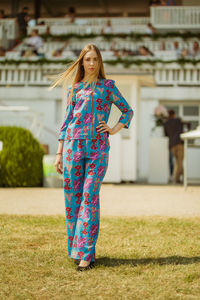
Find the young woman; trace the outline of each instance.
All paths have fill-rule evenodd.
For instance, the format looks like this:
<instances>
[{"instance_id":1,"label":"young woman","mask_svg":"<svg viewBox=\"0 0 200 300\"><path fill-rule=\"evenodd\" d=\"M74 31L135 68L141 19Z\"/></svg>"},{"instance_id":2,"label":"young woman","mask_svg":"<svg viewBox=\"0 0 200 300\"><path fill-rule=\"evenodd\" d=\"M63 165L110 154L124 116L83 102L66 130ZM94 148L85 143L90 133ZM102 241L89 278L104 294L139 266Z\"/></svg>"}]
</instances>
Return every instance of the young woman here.
<instances>
[{"instance_id":1,"label":"young woman","mask_svg":"<svg viewBox=\"0 0 200 300\"><path fill-rule=\"evenodd\" d=\"M65 72L61 73L59 77L53 84L51 88L62 83L65 89L67 79L72 78L72 83L67 90L67 106L64 121L59 134L59 143L56 155L55 165L56 171L63 175L64 192L66 212L67 242L68 256L80 264L76 269L80 271L94 267L95 255L95 246L97 241L99 230L100 214L99 193L101 184L107 170L110 145L109 144L109 136L114 134L124 127L128 128L133 115L133 111L121 94L115 84L114 80L110 80L106 79L101 55L99 50L94 44L89 44L83 48L78 59ZM107 124L112 104L116 105L122 113L118 123L111 129Z\"/></svg>"}]
</instances>

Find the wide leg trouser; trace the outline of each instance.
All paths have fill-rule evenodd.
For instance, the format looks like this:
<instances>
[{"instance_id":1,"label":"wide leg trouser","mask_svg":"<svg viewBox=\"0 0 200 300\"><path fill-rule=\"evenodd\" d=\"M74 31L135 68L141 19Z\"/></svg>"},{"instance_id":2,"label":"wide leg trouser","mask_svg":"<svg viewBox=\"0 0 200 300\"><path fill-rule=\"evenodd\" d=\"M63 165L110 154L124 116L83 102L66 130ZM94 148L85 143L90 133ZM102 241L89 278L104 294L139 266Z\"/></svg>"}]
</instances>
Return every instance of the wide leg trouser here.
<instances>
[{"instance_id":1,"label":"wide leg trouser","mask_svg":"<svg viewBox=\"0 0 200 300\"><path fill-rule=\"evenodd\" d=\"M110 145L108 140L96 140L72 139L64 142L63 149L63 180L65 201L67 236L67 254L72 258L90 261L95 261L95 247L99 233L100 217L100 208L99 195L100 187L107 169Z\"/></svg>"}]
</instances>

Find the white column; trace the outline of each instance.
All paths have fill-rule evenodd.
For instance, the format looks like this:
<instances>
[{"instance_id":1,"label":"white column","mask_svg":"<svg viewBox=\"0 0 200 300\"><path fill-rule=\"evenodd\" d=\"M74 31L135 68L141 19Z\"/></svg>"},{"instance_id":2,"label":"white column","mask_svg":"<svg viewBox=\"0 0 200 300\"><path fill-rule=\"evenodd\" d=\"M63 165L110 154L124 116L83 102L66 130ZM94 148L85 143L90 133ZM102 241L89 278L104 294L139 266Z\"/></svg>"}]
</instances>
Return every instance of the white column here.
<instances>
[{"instance_id":1,"label":"white column","mask_svg":"<svg viewBox=\"0 0 200 300\"><path fill-rule=\"evenodd\" d=\"M140 98L139 93L139 85L138 80L137 78L133 78L132 82L130 85L130 100L129 104L130 104L134 112L134 115L130 125L130 134L129 138L125 139L127 138L122 139L122 145L121 166L122 166L121 173L121 179L124 180L133 181L137 180L137 156L138 134L138 118L139 110L138 112L139 107L138 103ZM127 129L122 129L125 130Z\"/></svg>"}]
</instances>

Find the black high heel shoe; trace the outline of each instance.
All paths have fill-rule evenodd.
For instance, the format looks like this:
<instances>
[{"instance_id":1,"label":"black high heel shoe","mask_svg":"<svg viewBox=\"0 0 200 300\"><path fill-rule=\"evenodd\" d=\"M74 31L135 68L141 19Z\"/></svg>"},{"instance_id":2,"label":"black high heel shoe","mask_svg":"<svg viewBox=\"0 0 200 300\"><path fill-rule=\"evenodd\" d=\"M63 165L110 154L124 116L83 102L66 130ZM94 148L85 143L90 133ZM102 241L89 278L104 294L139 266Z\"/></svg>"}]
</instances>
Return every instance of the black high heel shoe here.
<instances>
[{"instance_id":1,"label":"black high heel shoe","mask_svg":"<svg viewBox=\"0 0 200 300\"><path fill-rule=\"evenodd\" d=\"M81 260L75 259L73 259L73 262L77 265L79 265L80 261Z\"/></svg>"},{"instance_id":2,"label":"black high heel shoe","mask_svg":"<svg viewBox=\"0 0 200 300\"><path fill-rule=\"evenodd\" d=\"M90 269L91 269L95 266L94 263L96 262L93 261L92 263L91 261L89 265L84 267L85 266L79 266L77 267L77 271L84 271Z\"/></svg>"}]
</instances>

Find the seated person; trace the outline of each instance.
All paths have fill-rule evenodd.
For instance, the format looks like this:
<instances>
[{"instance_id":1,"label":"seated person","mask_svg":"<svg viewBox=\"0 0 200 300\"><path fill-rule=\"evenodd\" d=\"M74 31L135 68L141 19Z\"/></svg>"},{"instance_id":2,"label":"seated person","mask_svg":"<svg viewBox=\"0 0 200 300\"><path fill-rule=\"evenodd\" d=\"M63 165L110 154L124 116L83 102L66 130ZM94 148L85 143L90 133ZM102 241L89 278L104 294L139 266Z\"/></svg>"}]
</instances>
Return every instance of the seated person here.
<instances>
[{"instance_id":1,"label":"seated person","mask_svg":"<svg viewBox=\"0 0 200 300\"><path fill-rule=\"evenodd\" d=\"M196 41L194 41L192 51L191 49L190 54L193 58L198 57L200 56L200 50L199 43Z\"/></svg>"},{"instance_id":2,"label":"seated person","mask_svg":"<svg viewBox=\"0 0 200 300\"><path fill-rule=\"evenodd\" d=\"M157 6L161 5L161 1L159 0L150 0L149 2L149 6Z\"/></svg>"},{"instance_id":3,"label":"seated person","mask_svg":"<svg viewBox=\"0 0 200 300\"><path fill-rule=\"evenodd\" d=\"M148 23L147 26L146 33L150 35L157 33L156 32L156 28L150 23Z\"/></svg>"},{"instance_id":4,"label":"seated person","mask_svg":"<svg viewBox=\"0 0 200 300\"><path fill-rule=\"evenodd\" d=\"M137 55L140 56L154 56L154 55L147 47L143 46L139 47L139 48L137 52Z\"/></svg>"},{"instance_id":5,"label":"seated person","mask_svg":"<svg viewBox=\"0 0 200 300\"><path fill-rule=\"evenodd\" d=\"M113 33L112 24L111 26L111 21L109 20L107 20L106 26L102 28L101 33L102 34L112 34Z\"/></svg>"},{"instance_id":6,"label":"seated person","mask_svg":"<svg viewBox=\"0 0 200 300\"><path fill-rule=\"evenodd\" d=\"M31 33L31 37L29 37L26 41L26 46L30 48L31 48L32 51L37 55L42 55L39 52L41 49L43 45L43 41L41 37L38 35L38 31L37 29L33 29Z\"/></svg>"}]
</instances>

